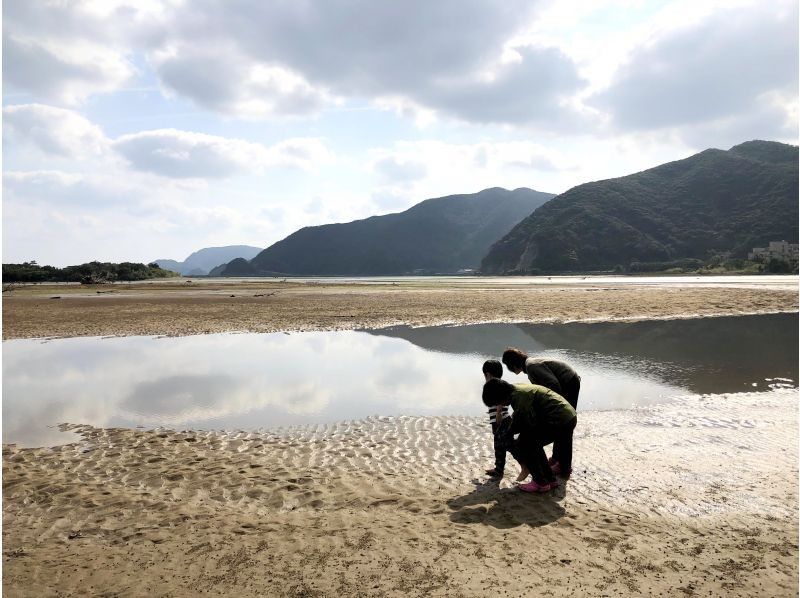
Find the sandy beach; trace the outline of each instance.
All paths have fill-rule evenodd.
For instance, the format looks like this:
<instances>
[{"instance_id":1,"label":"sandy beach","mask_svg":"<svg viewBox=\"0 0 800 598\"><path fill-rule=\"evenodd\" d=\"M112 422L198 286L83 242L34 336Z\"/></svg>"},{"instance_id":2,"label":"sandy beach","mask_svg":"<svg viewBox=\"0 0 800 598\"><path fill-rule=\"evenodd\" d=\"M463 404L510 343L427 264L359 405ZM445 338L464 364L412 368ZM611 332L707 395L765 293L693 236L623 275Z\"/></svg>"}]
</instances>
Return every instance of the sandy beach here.
<instances>
[{"instance_id":1,"label":"sandy beach","mask_svg":"<svg viewBox=\"0 0 800 598\"><path fill-rule=\"evenodd\" d=\"M543 495L528 495L513 487L516 465L508 465L506 479L491 484L481 472L492 464L491 432L484 417L378 417L260 433L101 428L65 421L62 431L79 435L80 441L53 447L3 446L3 591L7 596L532 596L796 596L798 592L798 390L781 388L767 392L680 396L669 402L618 411L581 411L576 432L574 475L559 488ZM178 283L83 287L19 287L3 295L3 339L95 335L181 335L225 331L330 330L397 324L644 319L797 311L796 278L784 287L579 284L518 288L512 283L454 289L417 282L366 285L288 282Z\"/></svg>"},{"instance_id":2,"label":"sandy beach","mask_svg":"<svg viewBox=\"0 0 800 598\"><path fill-rule=\"evenodd\" d=\"M404 324L415 326L493 322L550 322L627 320L793 312L798 310L797 277L790 277L769 284L759 277L734 277L730 284L704 283L702 279L690 285L662 279L656 284L630 279L598 283L590 280L573 284L525 284L524 279L405 279L372 283L249 279L230 281L219 279L104 285L41 285L14 287L3 294L3 339L19 338L130 335L186 335L237 331L264 332L379 328Z\"/></svg>"},{"instance_id":3,"label":"sandy beach","mask_svg":"<svg viewBox=\"0 0 800 598\"><path fill-rule=\"evenodd\" d=\"M279 434L179 432L71 427L82 435L84 441L55 448L26 449L4 446L4 592L10 596L188 596L193 595L274 596L564 596L675 595L700 596L788 596L797 595L797 391L781 390L767 393L682 397L672 403L629 411L591 412L581 415L576 441L576 468L572 479L547 495L524 495L507 482L489 484L479 472L492 461L488 426L481 418L381 418L289 430Z\"/></svg>"}]
</instances>

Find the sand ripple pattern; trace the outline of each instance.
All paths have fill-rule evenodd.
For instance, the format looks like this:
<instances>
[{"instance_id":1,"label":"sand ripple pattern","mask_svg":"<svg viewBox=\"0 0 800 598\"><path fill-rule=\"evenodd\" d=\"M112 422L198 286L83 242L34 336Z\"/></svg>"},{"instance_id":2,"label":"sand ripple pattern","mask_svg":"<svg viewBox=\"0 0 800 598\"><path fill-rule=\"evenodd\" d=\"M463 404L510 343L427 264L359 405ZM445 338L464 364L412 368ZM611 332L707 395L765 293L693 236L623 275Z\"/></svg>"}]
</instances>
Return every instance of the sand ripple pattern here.
<instances>
[{"instance_id":1,"label":"sand ripple pattern","mask_svg":"<svg viewBox=\"0 0 800 598\"><path fill-rule=\"evenodd\" d=\"M79 433L83 441L53 448L25 449L4 445L4 588L14 595L86 594L91 582L119 595L149 595L169 586L171 595L264 595L268 583L277 595L484 595L499 583L513 595L523 595L541 577L562 595L573 592L563 576L564 559L581 563L586 595L668 592L683 582L684 593L754 595L769 580L769 595L793 595L797 590L797 390L779 389L770 392L678 397L670 403L624 411L580 413L576 436L574 477L543 497L523 494L507 479L492 485L481 472L493 462L489 423L482 417L383 417L267 432L213 432L102 428L65 423L63 429ZM514 556L522 549L537 567L521 569ZM85 568L87 562L106 558L113 566ZM505 556L494 561L488 556L493 550Z\"/></svg>"},{"instance_id":2,"label":"sand ripple pattern","mask_svg":"<svg viewBox=\"0 0 800 598\"><path fill-rule=\"evenodd\" d=\"M324 487L328 507L360 506L431 494L430 489L454 491L474 483L493 458L489 424L482 418L398 416L289 428L272 433L107 429L65 423L63 429L79 433L85 441L51 449L6 449L7 473L14 474L20 464L35 459L38 468L65 472L55 478L88 484L118 485L147 497L158 496L255 510L319 508ZM723 511L753 510L778 517L790 515L797 497L773 496L756 480L766 477L795 478L797 466L796 390L783 389L771 392L679 397L669 403L626 411L580 413L575 443L575 476L567 483L569 499L664 513L701 515ZM24 504L50 504L61 495L44 485L25 489ZM714 499L722 487L731 495L723 504ZM13 492L20 481L7 482L5 490ZM508 477L517 472L509 455ZM778 427L794 430L793 434L775 433ZM513 486L505 479L500 488Z\"/></svg>"}]
</instances>

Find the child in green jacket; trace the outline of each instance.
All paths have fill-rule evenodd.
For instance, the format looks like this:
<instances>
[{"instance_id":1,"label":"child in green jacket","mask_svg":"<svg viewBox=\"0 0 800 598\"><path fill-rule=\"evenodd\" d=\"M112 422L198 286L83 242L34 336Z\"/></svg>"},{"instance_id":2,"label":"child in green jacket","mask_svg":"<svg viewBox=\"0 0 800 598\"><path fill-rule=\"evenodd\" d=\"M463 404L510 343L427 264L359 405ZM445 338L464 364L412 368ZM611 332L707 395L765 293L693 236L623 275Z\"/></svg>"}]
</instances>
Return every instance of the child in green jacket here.
<instances>
[{"instance_id":1,"label":"child in green jacket","mask_svg":"<svg viewBox=\"0 0 800 598\"><path fill-rule=\"evenodd\" d=\"M571 471L572 451L572 439L577 420L576 411L565 399L553 391L543 386L531 384L511 384L501 379L491 378L485 383L482 395L484 404L488 407L512 406L514 431L521 433L516 447L519 454L514 456L521 462L526 464L530 470L533 481L528 484L519 485L521 490L529 492L545 492L559 485L548 463L543 446L552 441L559 452L553 457L562 465L562 471Z\"/></svg>"}]
</instances>

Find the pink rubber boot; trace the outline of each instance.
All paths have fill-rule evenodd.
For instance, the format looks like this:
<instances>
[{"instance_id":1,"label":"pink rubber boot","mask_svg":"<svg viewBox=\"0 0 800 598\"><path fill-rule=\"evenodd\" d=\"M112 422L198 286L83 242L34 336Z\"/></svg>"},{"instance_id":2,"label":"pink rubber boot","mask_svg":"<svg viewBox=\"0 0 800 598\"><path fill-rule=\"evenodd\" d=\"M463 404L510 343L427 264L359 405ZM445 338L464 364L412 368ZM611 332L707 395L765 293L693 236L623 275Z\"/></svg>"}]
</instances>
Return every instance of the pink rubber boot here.
<instances>
[{"instance_id":1,"label":"pink rubber boot","mask_svg":"<svg viewBox=\"0 0 800 598\"><path fill-rule=\"evenodd\" d=\"M551 487L550 483L540 484L534 481L525 484L521 484L517 487L522 491L532 493L541 493L549 491Z\"/></svg>"}]
</instances>

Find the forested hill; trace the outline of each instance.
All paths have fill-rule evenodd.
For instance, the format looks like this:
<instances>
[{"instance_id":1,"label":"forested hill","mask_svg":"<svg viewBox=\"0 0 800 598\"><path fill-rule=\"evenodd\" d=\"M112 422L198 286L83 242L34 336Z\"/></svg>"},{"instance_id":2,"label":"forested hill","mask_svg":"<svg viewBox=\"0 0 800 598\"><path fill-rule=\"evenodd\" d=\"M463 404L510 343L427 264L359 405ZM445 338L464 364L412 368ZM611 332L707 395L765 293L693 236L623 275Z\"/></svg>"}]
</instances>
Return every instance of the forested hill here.
<instances>
[{"instance_id":1,"label":"forested hill","mask_svg":"<svg viewBox=\"0 0 800 598\"><path fill-rule=\"evenodd\" d=\"M223 275L263 275L279 273L293 275L393 275L415 273L453 273L463 269L475 269L492 244L503 236L516 224L554 195L522 188L511 191L499 188L491 188L475 194L456 195L426 200L401 213L376 216L348 223L306 227L269 247L250 260L250 270L237 259L236 272L225 270Z\"/></svg>"},{"instance_id":2,"label":"forested hill","mask_svg":"<svg viewBox=\"0 0 800 598\"><path fill-rule=\"evenodd\" d=\"M667 262L689 258L706 260L714 255L729 252L731 257L744 257L754 246L765 246L769 241L782 240L798 243L798 147L777 142L750 141L727 150L709 149L688 158L624 177L588 183L571 189L539 208L494 245L482 261L481 272L488 274L610 270L618 266L626 267L633 262Z\"/></svg>"}]
</instances>

